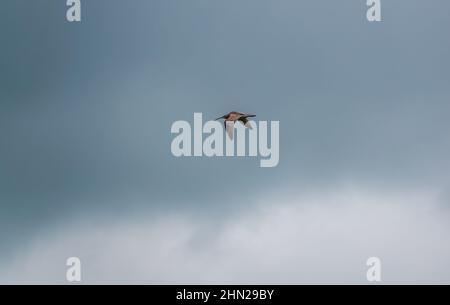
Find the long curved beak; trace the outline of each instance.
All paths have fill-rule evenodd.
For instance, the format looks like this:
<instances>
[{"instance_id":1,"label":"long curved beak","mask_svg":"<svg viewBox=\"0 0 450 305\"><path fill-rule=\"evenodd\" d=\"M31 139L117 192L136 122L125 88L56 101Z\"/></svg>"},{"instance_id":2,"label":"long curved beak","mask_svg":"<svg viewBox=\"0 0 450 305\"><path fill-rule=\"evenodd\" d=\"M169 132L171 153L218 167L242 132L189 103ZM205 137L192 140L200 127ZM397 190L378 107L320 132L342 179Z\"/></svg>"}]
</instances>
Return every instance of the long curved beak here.
<instances>
[{"instance_id":1,"label":"long curved beak","mask_svg":"<svg viewBox=\"0 0 450 305\"><path fill-rule=\"evenodd\" d=\"M219 120L224 118L226 116L221 116L223 117L220 117L214 120Z\"/></svg>"}]
</instances>

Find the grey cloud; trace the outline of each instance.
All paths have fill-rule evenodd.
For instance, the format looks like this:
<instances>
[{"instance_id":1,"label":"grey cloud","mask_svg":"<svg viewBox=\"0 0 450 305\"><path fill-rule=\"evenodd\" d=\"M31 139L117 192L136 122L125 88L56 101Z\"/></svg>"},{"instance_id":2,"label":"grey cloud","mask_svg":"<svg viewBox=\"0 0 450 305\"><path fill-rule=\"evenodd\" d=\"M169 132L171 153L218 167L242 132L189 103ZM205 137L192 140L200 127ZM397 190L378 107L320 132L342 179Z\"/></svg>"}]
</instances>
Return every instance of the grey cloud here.
<instances>
[{"instance_id":1,"label":"grey cloud","mask_svg":"<svg viewBox=\"0 0 450 305\"><path fill-rule=\"evenodd\" d=\"M82 283L248 283L281 284L306 283L366 283L366 259L375 256L382 260L382 283L450 283L448 258L450 249L446 241L450 230L446 215L442 215L435 192L409 190L382 193L357 186L348 186L325 190L320 194L266 194L241 210L240 215L225 217L220 221L213 221L207 217L174 212L151 216L117 217L106 222L94 216L89 220L74 220L71 224L55 228L50 233L37 238L31 247L18 256L0 277L0 283L65 283L65 260L72 256L79 256L82 262Z\"/></svg>"}]
</instances>

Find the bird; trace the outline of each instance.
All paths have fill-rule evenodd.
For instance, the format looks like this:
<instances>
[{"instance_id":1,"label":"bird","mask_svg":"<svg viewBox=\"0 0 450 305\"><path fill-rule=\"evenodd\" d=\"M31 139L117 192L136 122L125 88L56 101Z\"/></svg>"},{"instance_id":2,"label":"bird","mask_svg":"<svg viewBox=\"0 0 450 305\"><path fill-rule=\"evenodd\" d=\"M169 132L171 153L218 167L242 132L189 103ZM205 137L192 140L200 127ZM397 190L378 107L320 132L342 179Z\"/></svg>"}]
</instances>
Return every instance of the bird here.
<instances>
[{"instance_id":1,"label":"bird","mask_svg":"<svg viewBox=\"0 0 450 305\"><path fill-rule=\"evenodd\" d=\"M224 125L228 135L230 139L233 139L234 129L234 123L237 121L241 122L243 125L250 129L252 129L252 127L248 119L249 118L257 116L253 114L247 114L234 111L233 111L216 119L217 120L224 119Z\"/></svg>"}]
</instances>

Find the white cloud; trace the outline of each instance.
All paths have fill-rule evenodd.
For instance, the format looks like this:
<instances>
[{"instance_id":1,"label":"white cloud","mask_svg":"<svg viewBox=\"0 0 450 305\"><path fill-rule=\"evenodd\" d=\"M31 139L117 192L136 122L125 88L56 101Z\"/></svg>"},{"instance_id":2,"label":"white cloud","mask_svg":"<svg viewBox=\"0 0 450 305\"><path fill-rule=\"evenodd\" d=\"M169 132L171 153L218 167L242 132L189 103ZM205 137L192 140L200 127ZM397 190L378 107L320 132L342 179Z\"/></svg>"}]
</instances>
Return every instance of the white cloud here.
<instances>
[{"instance_id":1,"label":"white cloud","mask_svg":"<svg viewBox=\"0 0 450 305\"><path fill-rule=\"evenodd\" d=\"M14 263L1 267L0 283L65 283L65 259L71 256L81 257L83 283L307 283L366 283L366 259L374 255L382 259L382 278L384 283L450 283L450 244L448 240L450 225L447 211L441 207L433 193L420 192L391 193L344 188L305 195L285 195L258 200L238 216L228 216L223 219L204 219L191 215L175 215L118 218L107 221L78 221L47 236L37 238L28 251L17 255Z\"/></svg>"}]
</instances>

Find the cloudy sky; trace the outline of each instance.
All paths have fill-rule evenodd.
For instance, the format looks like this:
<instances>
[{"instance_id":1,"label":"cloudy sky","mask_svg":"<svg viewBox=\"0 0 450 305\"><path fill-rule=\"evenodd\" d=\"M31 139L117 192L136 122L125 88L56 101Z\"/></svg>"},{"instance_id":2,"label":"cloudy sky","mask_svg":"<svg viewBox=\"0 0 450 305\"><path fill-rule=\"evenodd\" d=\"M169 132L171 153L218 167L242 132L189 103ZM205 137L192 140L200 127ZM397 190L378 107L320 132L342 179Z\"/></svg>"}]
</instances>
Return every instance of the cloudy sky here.
<instances>
[{"instance_id":1,"label":"cloudy sky","mask_svg":"<svg viewBox=\"0 0 450 305\"><path fill-rule=\"evenodd\" d=\"M367 22L365 1L299 0L184 0L82 1L82 23L67 23L65 1L3 0L1 5L0 31L0 283L66 283L66 258L77 255L82 261L82 281L90 283L366 283L367 258L374 256L381 258L383 283L450 283L450 85L449 1L443 0L382 0L382 23ZM213 119L233 110L255 113L258 120L280 120L280 164L273 168L259 168L259 158L175 158L170 152L172 122L179 120L193 121L193 112L202 112L205 119Z\"/></svg>"}]
</instances>

